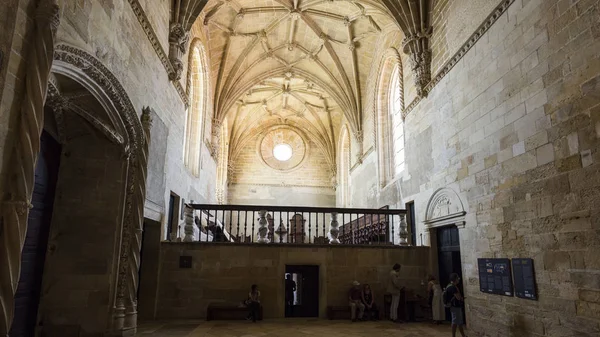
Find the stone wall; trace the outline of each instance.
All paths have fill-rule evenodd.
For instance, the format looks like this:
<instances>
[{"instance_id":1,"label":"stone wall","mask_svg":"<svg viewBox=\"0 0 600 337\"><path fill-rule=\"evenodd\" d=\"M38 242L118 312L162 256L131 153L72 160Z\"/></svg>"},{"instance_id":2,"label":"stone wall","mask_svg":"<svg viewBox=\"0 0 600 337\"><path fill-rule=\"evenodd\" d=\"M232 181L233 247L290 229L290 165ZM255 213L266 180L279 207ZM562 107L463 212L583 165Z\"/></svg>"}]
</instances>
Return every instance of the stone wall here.
<instances>
[{"instance_id":1,"label":"stone wall","mask_svg":"<svg viewBox=\"0 0 600 337\"><path fill-rule=\"evenodd\" d=\"M215 189L216 163L204 141L201 147L200 164L201 169L199 177L195 177L183 163L184 134L187 110L174 85L169 80L165 69L130 5L126 0L109 2L89 1L65 4L57 38L58 43L65 43L85 50L96 56L102 63L110 69L124 87L135 108L140 114L143 106L149 106L155 111L150 151L149 183L146 215L166 225L167 218L163 216L171 191L186 200L193 200L197 202L215 202ZM164 50L168 51L167 31L169 10L164 6L149 6L145 0L142 4L152 28L158 35L160 44ZM212 111L205 111L205 139L210 140L211 117ZM181 82L185 83L185 72ZM117 31L112 27L121 27ZM187 54L183 62L187 62Z\"/></svg>"},{"instance_id":2,"label":"stone wall","mask_svg":"<svg viewBox=\"0 0 600 337\"><path fill-rule=\"evenodd\" d=\"M444 187L456 191L466 211L465 228L460 230L461 253L469 327L475 336L591 336L600 333L599 275L600 269L596 252L600 243L598 212L599 186L598 128L600 67L599 1L516 0L458 63L408 115L405 121L407 170L398 183L402 202L415 201L418 232L426 235L427 205L435 191ZM479 291L477 259L481 257L530 257L534 259L539 297L538 301L488 295ZM352 194L358 197L354 206L380 206L382 201L370 197L382 192L373 176L377 154L373 152L352 173Z\"/></svg>"},{"instance_id":3,"label":"stone wall","mask_svg":"<svg viewBox=\"0 0 600 337\"><path fill-rule=\"evenodd\" d=\"M306 148L306 159L297 167L288 171L281 171L270 167L263 161L258 150L258 142L262 138L258 137L246 145L239 156L235 161L235 174L229 177L230 184L228 190L228 204L237 204L272 205L301 206L335 207L335 191L332 187L331 177L325 156L314 142L309 142Z\"/></svg>"},{"instance_id":4,"label":"stone wall","mask_svg":"<svg viewBox=\"0 0 600 337\"><path fill-rule=\"evenodd\" d=\"M503 0L438 0L433 2L433 6L431 14L431 19L433 30L430 44L432 52L432 66L431 68L432 76L436 75L449 59L453 56L485 19Z\"/></svg>"},{"instance_id":5,"label":"stone wall","mask_svg":"<svg viewBox=\"0 0 600 337\"><path fill-rule=\"evenodd\" d=\"M354 280L371 284L377 297L378 304L382 305L388 276L393 264L398 263L402 264L403 281L407 288L424 295L426 289L421 284L429 271L429 249L425 247L353 247L341 246L255 245L188 243L162 243L161 248L161 271L159 289L157 319L176 318L205 318L207 304L218 302L230 303L236 305L246 298L251 284L257 284L262 294L265 318L278 318L284 316L284 278L286 265L319 265L319 317L326 317L326 305L347 305L347 292ZM192 269L179 269L179 256L192 256Z\"/></svg>"}]
</instances>

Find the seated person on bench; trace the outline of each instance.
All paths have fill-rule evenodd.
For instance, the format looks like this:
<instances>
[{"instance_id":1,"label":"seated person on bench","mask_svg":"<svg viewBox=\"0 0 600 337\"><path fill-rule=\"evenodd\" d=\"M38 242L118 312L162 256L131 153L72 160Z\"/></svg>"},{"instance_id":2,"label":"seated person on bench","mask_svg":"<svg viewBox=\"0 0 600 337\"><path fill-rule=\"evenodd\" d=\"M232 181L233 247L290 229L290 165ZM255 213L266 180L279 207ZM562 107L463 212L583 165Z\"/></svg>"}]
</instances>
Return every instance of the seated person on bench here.
<instances>
[{"instance_id":1,"label":"seated person on bench","mask_svg":"<svg viewBox=\"0 0 600 337\"><path fill-rule=\"evenodd\" d=\"M359 310L358 316L358 320L362 320L365 308L365 306L362 302L362 294L359 281L353 281L353 287L349 291L349 303L351 311L351 318L354 323L357 319L356 311Z\"/></svg>"},{"instance_id":2,"label":"seated person on bench","mask_svg":"<svg viewBox=\"0 0 600 337\"><path fill-rule=\"evenodd\" d=\"M379 312L377 306L375 302L375 296L369 284L364 284L362 291L362 302L365 307L365 314L373 320L377 320L379 317Z\"/></svg>"},{"instance_id":3,"label":"seated person on bench","mask_svg":"<svg viewBox=\"0 0 600 337\"><path fill-rule=\"evenodd\" d=\"M247 320L251 320L255 323L258 318L261 304L260 303L260 292L256 284L253 284L251 287L246 304L249 309L249 315L247 316Z\"/></svg>"}]
</instances>

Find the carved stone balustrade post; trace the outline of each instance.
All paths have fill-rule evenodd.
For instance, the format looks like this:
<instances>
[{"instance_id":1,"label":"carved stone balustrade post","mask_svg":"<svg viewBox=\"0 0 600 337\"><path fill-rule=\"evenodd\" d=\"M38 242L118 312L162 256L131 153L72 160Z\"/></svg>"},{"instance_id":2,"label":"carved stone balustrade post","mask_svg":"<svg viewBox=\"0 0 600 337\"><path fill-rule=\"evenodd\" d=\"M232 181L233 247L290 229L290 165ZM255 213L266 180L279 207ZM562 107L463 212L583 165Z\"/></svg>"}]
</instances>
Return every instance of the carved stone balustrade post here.
<instances>
[{"instance_id":1,"label":"carved stone balustrade post","mask_svg":"<svg viewBox=\"0 0 600 337\"><path fill-rule=\"evenodd\" d=\"M330 244L339 244L340 242L338 238L339 232L339 224L337 218L338 213L336 212L332 212L331 214L330 227L329 234L330 240Z\"/></svg>"},{"instance_id":2,"label":"carved stone balustrade post","mask_svg":"<svg viewBox=\"0 0 600 337\"><path fill-rule=\"evenodd\" d=\"M193 208L186 204L184 210L184 231L185 235L183 241L186 242L193 242L194 238L194 223Z\"/></svg>"},{"instance_id":3,"label":"carved stone balustrade post","mask_svg":"<svg viewBox=\"0 0 600 337\"><path fill-rule=\"evenodd\" d=\"M400 245L404 246L408 245L408 228L405 217L406 218L405 214L401 214L400 217L399 233L400 241Z\"/></svg>"},{"instance_id":4,"label":"carved stone balustrade post","mask_svg":"<svg viewBox=\"0 0 600 337\"><path fill-rule=\"evenodd\" d=\"M259 220L258 237L257 242L260 243L269 243L268 233L269 231L267 217L266 219L267 211L265 210L260 210L259 213Z\"/></svg>"}]
</instances>

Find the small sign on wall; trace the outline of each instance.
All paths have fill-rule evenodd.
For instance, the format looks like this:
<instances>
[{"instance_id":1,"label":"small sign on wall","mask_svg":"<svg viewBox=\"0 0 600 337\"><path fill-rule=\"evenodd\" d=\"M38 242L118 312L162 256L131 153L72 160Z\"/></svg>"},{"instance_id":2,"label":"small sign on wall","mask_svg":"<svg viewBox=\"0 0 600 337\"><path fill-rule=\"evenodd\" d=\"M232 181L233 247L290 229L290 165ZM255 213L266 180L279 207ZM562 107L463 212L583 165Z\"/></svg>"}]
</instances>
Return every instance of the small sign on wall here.
<instances>
[{"instance_id":1,"label":"small sign on wall","mask_svg":"<svg viewBox=\"0 0 600 337\"><path fill-rule=\"evenodd\" d=\"M188 269L192 268L192 256L180 256L179 264L179 268L182 269Z\"/></svg>"},{"instance_id":2,"label":"small sign on wall","mask_svg":"<svg viewBox=\"0 0 600 337\"><path fill-rule=\"evenodd\" d=\"M532 300L537 300L537 294L536 290L535 277L533 265L533 259L529 258L516 258L512 260L512 267L514 279L515 296L520 298Z\"/></svg>"},{"instance_id":3,"label":"small sign on wall","mask_svg":"<svg viewBox=\"0 0 600 337\"><path fill-rule=\"evenodd\" d=\"M485 259L479 258L478 263L479 273L480 291L487 293L508 296L513 296L513 289L510 260L508 259Z\"/></svg>"}]
</instances>

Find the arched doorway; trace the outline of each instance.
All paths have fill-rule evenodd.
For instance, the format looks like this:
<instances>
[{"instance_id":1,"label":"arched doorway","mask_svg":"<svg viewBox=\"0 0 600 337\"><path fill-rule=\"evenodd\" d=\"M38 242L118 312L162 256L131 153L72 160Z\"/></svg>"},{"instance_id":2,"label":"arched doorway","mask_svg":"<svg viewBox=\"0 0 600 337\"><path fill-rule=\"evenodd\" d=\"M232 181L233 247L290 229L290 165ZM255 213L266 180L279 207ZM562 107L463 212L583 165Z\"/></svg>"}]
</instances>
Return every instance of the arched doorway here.
<instances>
[{"instance_id":1,"label":"arched doorway","mask_svg":"<svg viewBox=\"0 0 600 337\"><path fill-rule=\"evenodd\" d=\"M48 192L38 210L34 207L29 216L26 242L37 242L38 253L28 266L26 256L29 252L25 248L22 255L23 263L19 287L32 294L26 306L17 306L10 336L31 336L37 330L48 336L96 335L136 328L136 295L140 240L147 158L147 143L142 125L124 91L111 73L94 57L73 47L60 45L56 47L46 103L40 156L47 156L61 165L45 165L45 172L54 172L55 189L53 194ZM47 183L49 174L36 174L36 190L53 192L48 188L42 189L37 186L53 186ZM34 275L24 275L27 269L41 271ZM49 152L45 144L56 144ZM43 221L35 221L41 210Z\"/></svg>"},{"instance_id":2,"label":"arched doorway","mask_svg":"<svg viewBox=\"0 0 600 337\"><path fill-rule=\"evenodd\" d=\"M450 283L450 274L455 273L462 277L463 276L460 246L460 234L459 229L465 227L465 210L462 201L456 192L450 188L442 188L434 192L427 206L425 223L428 233L434 259L437 258L438 270L438 279L443 288ZM458 287L463 291L462 282Z\"/></svg>"}]
</instances>

